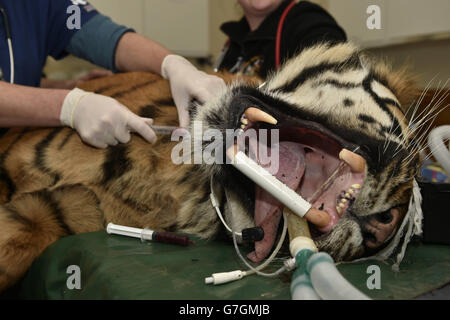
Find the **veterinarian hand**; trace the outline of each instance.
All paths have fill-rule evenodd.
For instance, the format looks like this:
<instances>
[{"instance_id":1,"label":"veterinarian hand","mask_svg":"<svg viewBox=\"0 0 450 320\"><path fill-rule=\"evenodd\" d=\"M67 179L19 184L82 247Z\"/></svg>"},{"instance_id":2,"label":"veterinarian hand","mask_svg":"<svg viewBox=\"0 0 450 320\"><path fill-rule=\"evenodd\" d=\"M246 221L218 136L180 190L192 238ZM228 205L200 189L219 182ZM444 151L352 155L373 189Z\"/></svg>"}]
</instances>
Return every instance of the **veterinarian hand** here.
<instances>
[{"instance_id":1,"label":"veterinarian hand","mask_svg":"<svg viewBox=\"0 0 450 320\"><path fill-rule=\"evenodd\" d=\"M60 119L62 124L74 128L79 134L83 141L93 146L100 148L105 148L109 145L115 145L119 143L127 143L130 139L130 132L136 132L149 142L152 143L156 140L156 135L149 125L154 121L152 119L139 117L117 101L115 99L101 95L88 92L76 88L69 92L65 99L61 110Z\"/></svg>"},{"instance_id":2,"label":"veterinarian hand","mask_svg":"<svg viewBox=\"0 0 450 320\"><path fill-rule=\"evenodd\" d=\"M225 89L225 84L223 80L217 76L209 75L204 72L200 71L187 60L181 56L175 55L168 55L163 60L161 68L161 73L164 78L170 80L170 86L173 98L178 110L179 122L181 127L187 127L189 124L189 115L188 108L192 100L195 99L202 104L217 95L221 90Z\"/></svg>"}]
</instances>

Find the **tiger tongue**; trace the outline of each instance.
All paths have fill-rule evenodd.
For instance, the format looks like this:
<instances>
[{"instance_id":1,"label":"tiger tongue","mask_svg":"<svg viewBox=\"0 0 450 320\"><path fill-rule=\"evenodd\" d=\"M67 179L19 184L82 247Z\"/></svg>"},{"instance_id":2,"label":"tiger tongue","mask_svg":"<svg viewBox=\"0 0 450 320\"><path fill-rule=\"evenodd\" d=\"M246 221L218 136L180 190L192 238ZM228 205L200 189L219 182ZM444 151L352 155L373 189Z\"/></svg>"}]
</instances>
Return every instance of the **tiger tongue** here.
<instances>
[{"instance_id":1,"label":"tiger tongue","mask_svg":"<svg viewBox=\"0 0 450 320\"><path fill-rule=\"evenodd\" d=\"M264 238L260 241L255 242L255 250L246 256L254 262L259 262L265 258L270 252L273 246L276 236L277 230L280 220L282 214L283 204L281 203L262 188L256 185L255 194L255 210L254 217L256 225L261 227L264 231ZM298 187L305 170L305 157L304 146L294 142L281 142L279 145L279 157L278 170L275 175L278 179L295 191Z\"/></svg>"}]
</instances>

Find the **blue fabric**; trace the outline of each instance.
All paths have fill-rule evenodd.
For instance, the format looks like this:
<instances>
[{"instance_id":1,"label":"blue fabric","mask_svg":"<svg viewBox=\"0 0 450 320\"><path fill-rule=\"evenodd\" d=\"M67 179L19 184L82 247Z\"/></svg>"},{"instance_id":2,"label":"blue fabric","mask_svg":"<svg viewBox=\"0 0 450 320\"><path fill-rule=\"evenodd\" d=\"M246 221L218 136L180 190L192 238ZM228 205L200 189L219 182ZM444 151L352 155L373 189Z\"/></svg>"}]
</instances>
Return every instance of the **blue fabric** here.
<instances>
[{"instance_id":1,"label":"blue fabric","mask_svg":"<svg viewBox=\"0 0 450 320\"><path fill-rule=\"evenodd\" d=\"M81 29L87 21L99 13L91 5L84 1L76 0L0 0L0 4L6 11L10 22L15 63L15 83L30 86L39 86L45 61L49 55L59 60L68 54L65 49L68 45L73 35L77 33L78 29L69 29L66 24L73 14L73 10L67 13L69 7L75 4L84 3L79 5L80 13ZM2 69L5 81L10 81L10 63L8 45L7 46L3 17L0 15L0 65Z\"/></svg>"},{"instance_id":2,"label":"blue fabric","mask_svg":"<svg viewBox=\"0 0 450 320\"><path fill-rule=\"evenodd\" d=\"M89 61L117 73L115 65L115 55L117 44L125 32L134 32L134 30L115 23L108 17L101 14L98 14L85 24L81 30L74 35L66 49L73 55Z\"/></svg>"}]
</instances>

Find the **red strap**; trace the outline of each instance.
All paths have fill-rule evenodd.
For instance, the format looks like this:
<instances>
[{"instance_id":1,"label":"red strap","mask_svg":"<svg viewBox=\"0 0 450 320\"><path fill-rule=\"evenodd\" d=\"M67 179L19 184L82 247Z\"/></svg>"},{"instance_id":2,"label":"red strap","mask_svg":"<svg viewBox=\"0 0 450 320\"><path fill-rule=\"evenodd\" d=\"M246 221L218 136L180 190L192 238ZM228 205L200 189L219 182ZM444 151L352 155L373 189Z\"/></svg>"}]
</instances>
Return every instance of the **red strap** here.
<instances>
[{"instance_id":1,"label":"red strap","mask_svg":"<svg viewBox=\"0 0 450 320\"><path fill-rule=\"evenodd\" d=\"M278 24L277 32L276 36L275 57L275 68L278 69L280 64L280 58L281 42L281 38L283 26L285 20L287 15L291 9L296 3L296 1L292 0L290 4L287 6L283 12Z\"/></svg>"}]
</instances>

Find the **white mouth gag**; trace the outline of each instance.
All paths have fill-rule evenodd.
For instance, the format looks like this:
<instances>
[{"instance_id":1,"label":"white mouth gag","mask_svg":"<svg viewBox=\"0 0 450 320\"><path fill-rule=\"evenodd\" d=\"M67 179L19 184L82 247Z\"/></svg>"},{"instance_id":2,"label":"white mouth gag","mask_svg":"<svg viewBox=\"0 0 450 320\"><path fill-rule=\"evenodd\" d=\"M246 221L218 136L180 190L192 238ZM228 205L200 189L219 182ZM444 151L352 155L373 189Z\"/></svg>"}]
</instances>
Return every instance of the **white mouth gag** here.
<instances>
[{"instance_id":1,"label":"white mouth gag","mask_svg":"<svg viewBox=\"0 0 450 320\"><path fill-rule=\"evenodd\" d=\"M232 165L254 182L269 193L275 198L297 215L305 218L312 223L320 227L326 226L330 220L329 216L325 213L312 207L312 204L303 198L293 190L280 181L265 169L252 160L244 152L236 150L238 146L234 145L227 150L227 154L232 160ZM325 189L323 185L320 189L321 190Z\"/></svg>"}]
</instances>

